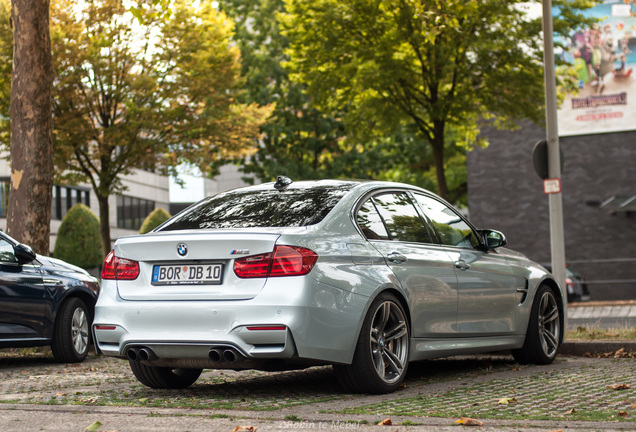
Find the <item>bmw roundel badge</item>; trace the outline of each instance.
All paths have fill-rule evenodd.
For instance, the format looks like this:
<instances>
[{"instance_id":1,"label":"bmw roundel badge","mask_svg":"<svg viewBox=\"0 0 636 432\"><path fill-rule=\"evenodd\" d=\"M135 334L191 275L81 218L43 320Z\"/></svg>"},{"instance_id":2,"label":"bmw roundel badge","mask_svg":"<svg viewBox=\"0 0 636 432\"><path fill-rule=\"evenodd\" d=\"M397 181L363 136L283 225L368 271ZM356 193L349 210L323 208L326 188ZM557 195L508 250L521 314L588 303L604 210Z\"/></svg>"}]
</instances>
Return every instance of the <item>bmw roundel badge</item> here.
<instances>
[{"instance_id":1,"label":"bmw roundel badge","mask_svg":"<svg viewBox=\"0 0 636 432\"><path fill-rule=\"evenodd\" d=\"M188 252L187 245L183 243L179 243L177 247L177 251L180 257L181 256L185 256L187 253Z\"/></svg>"}]
</instances>

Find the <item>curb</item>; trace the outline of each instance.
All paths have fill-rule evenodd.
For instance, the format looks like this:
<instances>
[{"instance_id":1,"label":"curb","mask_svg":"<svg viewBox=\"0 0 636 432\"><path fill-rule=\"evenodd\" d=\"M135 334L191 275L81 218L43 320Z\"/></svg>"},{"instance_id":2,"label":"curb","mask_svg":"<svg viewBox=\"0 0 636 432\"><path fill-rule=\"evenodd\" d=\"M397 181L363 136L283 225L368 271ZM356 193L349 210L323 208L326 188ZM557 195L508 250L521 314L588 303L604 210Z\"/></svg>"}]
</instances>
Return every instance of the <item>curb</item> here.
<instances>
[{"instance_id":1,"label":"curb","mask_svg":"<svg viewBox=\"0 0 636 432\"><path fill-rule=\"evenodd\" d=\"M595 307L618 306L632 306L636 305L636 300L618 300L614 301L598 301L580 302L576 302L568 303L568 308L589 307Z\"/></svg>"},{"instance_id":2,"label":"curb","mask_svg":"<svg viewBox=\"0 0 636 432\"><path fill-rule=\"evenodd\" d=\"M559 348L559 354L570 356L582 356L598 354L605 354L614 353L622 349L627 353L636 353L636 341L568 341L564 341Z\"/></svg>"}]
</instances>

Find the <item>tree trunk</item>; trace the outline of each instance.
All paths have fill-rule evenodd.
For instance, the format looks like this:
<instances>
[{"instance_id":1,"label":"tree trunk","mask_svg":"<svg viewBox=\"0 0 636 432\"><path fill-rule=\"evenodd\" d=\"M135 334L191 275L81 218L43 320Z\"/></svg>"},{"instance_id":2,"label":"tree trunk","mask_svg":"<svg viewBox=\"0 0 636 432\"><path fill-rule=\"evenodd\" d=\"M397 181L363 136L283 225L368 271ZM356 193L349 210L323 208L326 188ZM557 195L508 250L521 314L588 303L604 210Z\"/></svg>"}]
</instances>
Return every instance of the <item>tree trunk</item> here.
<instances>
[{"instance_id":1,"label":"tree trunk","mask_svg":"<svg viewBox=\"0 0 636 432\"><path fill-rule=\"evenodd\" d=\"M445 159L444 154L444 123L440 121L434 121L434 135L431 144L433 151L438 189L439 196L448 201L449 197L448 187L445 176L445 170L444 163Z\"/></svg>"},{"instance_id":2,"label":"tree trunk","mask_svg":"<svg viewBox=\"0 0 636 432\"><path fill-rule=\"evenodd\" d=\"M49 26L49 0L12 0L11 18L13 23L14 43L13 69L10 108L11 154L11 181L7 220L7 233L19 241L29 244L36 252L49 255L51 205L54 169L53 164L51 105L51 91L53 75Z\"/></svg>"},{"instance_id":3,"label":"tree trunk","mask_svg":"<svg viewBox=\"0 0 636 432\"><path fill-rule=\"evenodd\" d=\"M102 242L103 247L104 257L110 252L112 248L111 243L110 228L109 219L109 210L108 193L105 197L98 193L97 197L99 206L100 222L100 227Z\"/></svg>"}]
</instances>

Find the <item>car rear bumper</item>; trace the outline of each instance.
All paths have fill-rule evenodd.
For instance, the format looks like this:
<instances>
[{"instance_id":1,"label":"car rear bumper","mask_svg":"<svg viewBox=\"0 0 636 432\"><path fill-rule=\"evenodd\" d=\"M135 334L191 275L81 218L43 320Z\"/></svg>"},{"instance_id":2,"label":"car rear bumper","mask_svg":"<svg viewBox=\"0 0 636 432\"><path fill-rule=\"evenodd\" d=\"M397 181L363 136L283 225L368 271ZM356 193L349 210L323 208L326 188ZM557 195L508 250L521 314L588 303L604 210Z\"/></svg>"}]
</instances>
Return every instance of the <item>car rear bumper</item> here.
<instances>
[{"instance_id":1,"label":"car rear bumper","mask_svg":"<svg viewBox=\"0 0 636 432\"><path fill-rule=\"evenodd\" d=\"M291 281L282 279L268 284L258 296L247 300L222 301L127 301L119 297L112 281L106 281L96 307L93 328L97 348L105 355L124 358L139 355L139 349L146 348L152 353L147 361L157 365L200 364L202 368L234 368L249 367L251 360L286 359L294 358L322 362L349 363L352 359L360 324L368 299L310 279ZM210 361L216 354L211 350L220 350L222 356L225 349L232 350L240 362Z\"/></svg>"}]
</instances>

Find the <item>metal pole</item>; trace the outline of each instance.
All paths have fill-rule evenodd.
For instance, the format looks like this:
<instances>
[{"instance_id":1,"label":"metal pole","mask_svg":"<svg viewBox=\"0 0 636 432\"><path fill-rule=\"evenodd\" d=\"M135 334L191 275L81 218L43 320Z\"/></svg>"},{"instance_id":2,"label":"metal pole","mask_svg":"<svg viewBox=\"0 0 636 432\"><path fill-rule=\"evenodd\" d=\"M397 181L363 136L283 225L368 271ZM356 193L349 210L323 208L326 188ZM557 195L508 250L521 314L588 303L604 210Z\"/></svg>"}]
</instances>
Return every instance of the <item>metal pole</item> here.
<instances>
[{"instance_id":1,"label":"metal pole","mask_svg":"<svg viewBox=\"0 0 636 432\"><path fill-rule=\"evenodd\" d=\"M552 0L543 0L543 22L544 56L545 99L546 107L546 133L548 148L548 174L550 179L561 179L560 153L559 146L557 118L556 85L553 45ZM552 271L562 290L565 305L567 305L567 289L565 283L565 252L562 196L560 192L548 194L549 200L550 232ZM564 313L567 326L567 306L564 306Z\"/></svg>"}]
</instances>

